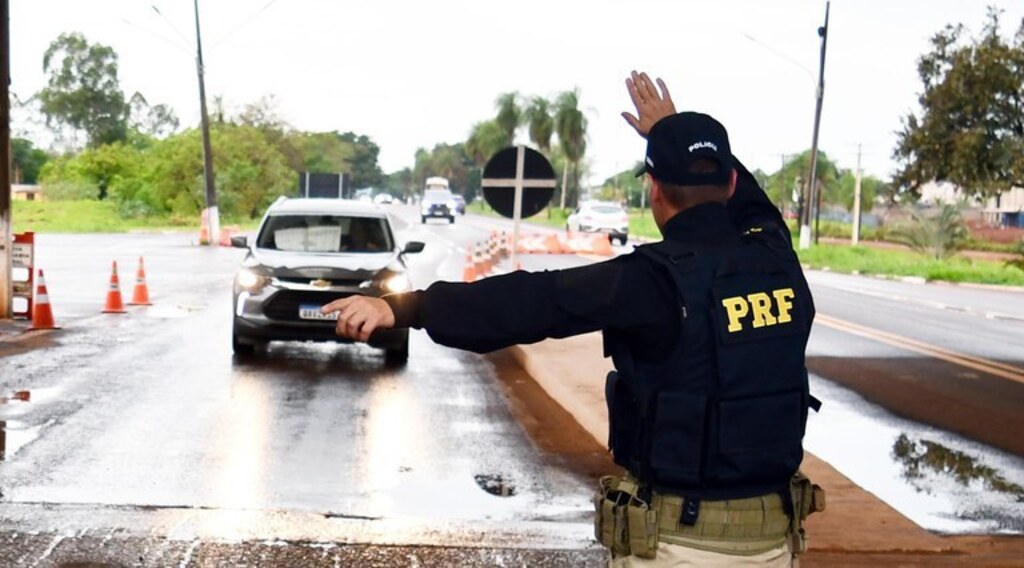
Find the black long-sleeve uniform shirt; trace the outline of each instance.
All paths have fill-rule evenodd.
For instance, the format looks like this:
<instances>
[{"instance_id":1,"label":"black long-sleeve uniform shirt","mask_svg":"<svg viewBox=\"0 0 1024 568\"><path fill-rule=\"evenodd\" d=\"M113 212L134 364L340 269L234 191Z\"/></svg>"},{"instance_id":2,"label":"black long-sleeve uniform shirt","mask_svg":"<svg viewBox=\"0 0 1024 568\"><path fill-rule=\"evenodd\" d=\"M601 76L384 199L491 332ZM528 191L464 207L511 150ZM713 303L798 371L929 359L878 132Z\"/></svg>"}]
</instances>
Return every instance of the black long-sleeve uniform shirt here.
<instances>
[{"instance_id":1,"label":"black long-sleeve uniform shirt","mask_svg":"<svg viewBox=\"0 0 1024 568\"><path fill-rule=\"evenodd\" d=\"M436 343L482 353L517 344L528 344L548 338L560 338L604 329L621 331L639 353L655 358L670 352L679 335L679 319L674 309L676 292L668 276L649 261L634 252L603 262L576 268L538 272L519 271L470 283L436 282L425 290L384 297L395 313L397 327L423 328ZM736 241L741 230L754 226L764 227L767 238L778 239L780 245L790 246L789 235L780 214L747 170L738 164L739 177L736 191L727 204L707 203L683 211L668 221L662 229L664 238L686 243L705 244Z\"/></svg>"}]
</instances>

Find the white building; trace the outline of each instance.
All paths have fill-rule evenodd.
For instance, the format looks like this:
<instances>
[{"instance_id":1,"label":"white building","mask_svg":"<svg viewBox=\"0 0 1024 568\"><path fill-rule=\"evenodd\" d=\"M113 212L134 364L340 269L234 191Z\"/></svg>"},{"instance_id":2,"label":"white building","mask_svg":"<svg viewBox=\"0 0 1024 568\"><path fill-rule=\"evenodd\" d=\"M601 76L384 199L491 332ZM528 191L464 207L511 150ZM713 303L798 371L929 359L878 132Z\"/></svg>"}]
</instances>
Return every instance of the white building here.
<instances>
[{"instance_id":1,"label":"white building","mask_svg":"<svg viewBox=\"0 0 1024 568\"><path fill-rule=\"evenodd\" d=\"M979 210L986 221L993 226L1016 227L1024 227L1024 187L1015 187L993 198L989 198L983 202L973 199L968 201L968 205ZM943 203L958 204L966 201L956 185L946 182L930 182L921 186L921 202L928 203Z\"/></svg>"}]
</instances>

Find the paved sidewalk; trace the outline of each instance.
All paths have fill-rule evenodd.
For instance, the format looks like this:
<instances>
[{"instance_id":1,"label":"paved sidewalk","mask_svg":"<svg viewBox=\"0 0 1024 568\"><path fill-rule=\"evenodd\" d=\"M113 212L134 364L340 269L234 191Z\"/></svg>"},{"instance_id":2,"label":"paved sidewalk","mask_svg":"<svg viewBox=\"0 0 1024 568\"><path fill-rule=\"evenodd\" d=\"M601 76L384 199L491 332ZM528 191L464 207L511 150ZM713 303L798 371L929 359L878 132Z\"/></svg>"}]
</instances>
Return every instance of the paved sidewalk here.
<instances>
[{"instance_id":1,"label":"paved sidewalk","mask_svg":"<svg viewBox=\"0 0 1024 568\"><path fill-rule=\"evenodd\" d=\"M808 453L802 466L807 475L826 490L827 511L810 517L807 525L810 551L803 560L802 566L928 566L953 564L976 566L1024 566L1024 536L940 536L921 528L869 492L863 490L825 462ZM595 333L561 340L549 340L531 345L512 347L512 353L528 373L588 432L603 446L607 436L607 412L604 399L604 379L611 366L611 360L603 358L601 336Z\"/></svg>"}]
</instances>

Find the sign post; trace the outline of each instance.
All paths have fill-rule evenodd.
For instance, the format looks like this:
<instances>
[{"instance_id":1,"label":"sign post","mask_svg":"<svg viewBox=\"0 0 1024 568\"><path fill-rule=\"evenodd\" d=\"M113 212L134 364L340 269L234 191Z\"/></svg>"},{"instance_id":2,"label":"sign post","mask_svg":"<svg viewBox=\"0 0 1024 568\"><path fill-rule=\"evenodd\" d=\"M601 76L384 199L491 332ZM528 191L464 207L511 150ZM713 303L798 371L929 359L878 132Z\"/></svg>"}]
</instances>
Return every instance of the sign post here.
<instances>
[{"instance_id":1,"label":"sign post","mask_svg":"<svg viewBox=\"0 0 1024 568\"><path fill-rule=\"evenodd\" d=\"M12 315L16 318L32 319L34 291L34 232L28 232L20 234L15 234L12 250ZM24 304L26 309L20 309L19 304Z\"/></svg>"},{"instance_id":2,"label":"sign post","mask_svg":"<svg viewBox=\"0 0 1024 568\"><path fill-rule=\"evenodd\" d=\"M555 174L551 165L543 155L535 150L520 145L503 149L494 155L487 163L483 171L482 184L484 197L488 204L503 216L513 219L513 238L511 258L512 267L516 266L518 244L521 219L530 217L541 211L550 201L554 193L555 185Z\"/></svg>"}]
</instances>

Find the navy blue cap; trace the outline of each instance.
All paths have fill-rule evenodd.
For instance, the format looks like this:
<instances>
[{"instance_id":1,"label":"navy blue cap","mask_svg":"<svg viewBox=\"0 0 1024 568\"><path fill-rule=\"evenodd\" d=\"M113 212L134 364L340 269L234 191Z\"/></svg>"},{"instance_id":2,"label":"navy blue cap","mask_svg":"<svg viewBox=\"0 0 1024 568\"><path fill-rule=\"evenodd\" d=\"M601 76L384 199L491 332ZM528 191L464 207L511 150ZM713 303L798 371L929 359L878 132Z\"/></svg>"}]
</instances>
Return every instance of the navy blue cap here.
<instances>
[{"instance_id":1,"label":"navy blue cap","mask_svg":"<svg viewBox=\"0 0 1024 568\"><path fill-rule=\"evenodd\" d=\"M660 181L682 186L707 185L719 185L728 183L734 164L726 129L720 122L706 114L694 112L682 112L661 119L649 130L644 168L637 172L637 177L647 172ZM709 172L689 172L693 163L700 159L707 159L717 164L717 169Z\"/></svg>"}]
</instances>

